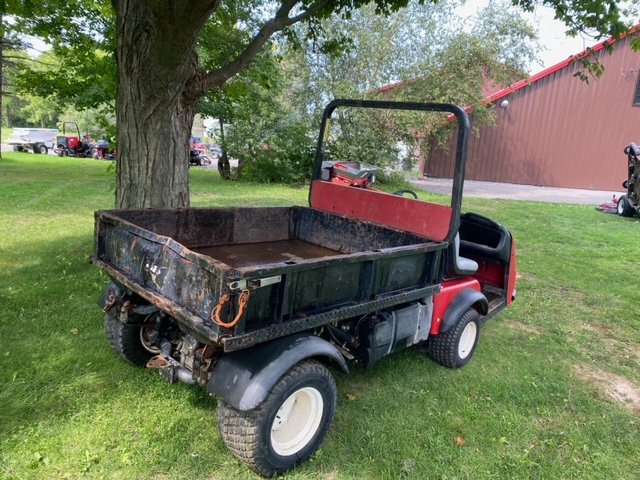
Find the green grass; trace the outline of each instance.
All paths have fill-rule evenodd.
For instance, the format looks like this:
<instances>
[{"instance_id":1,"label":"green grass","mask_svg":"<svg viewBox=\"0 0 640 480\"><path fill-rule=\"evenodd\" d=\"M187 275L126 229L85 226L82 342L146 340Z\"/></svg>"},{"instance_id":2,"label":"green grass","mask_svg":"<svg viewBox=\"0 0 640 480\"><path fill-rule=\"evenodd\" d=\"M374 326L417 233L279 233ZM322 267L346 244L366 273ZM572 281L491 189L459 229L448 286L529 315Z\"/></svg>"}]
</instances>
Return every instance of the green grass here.
<instances>
[{"instance_id":1,"label":"green grass","mask_svg":"<svg viewBox=\"0 0 640 480\"><path fill-rule=\"evenodd\" d=\"M590 372L640 386L640 337L638 330L638 284L634 270L640 254L640 221L601 214L591 207L467 199L463 208L488 215L512 229L518 244L520 277L517 302L485 326L475 359L461 371L441 368L412 349L393 355L366 371L357 370L348 377L338 373L339 401L333 428L321 449L310 462L285 476L291 479L614 479L637 479L640 454L640 411L613 399ZM105 341L97 299L108 280L89 261L93 248L93 211L113 207L113 175L105 162L5 153L0 169L0 479L228 479L257 477L228 453L216 429L215 402L203 390L182 385L168 385L154 372L128 366L112 352ZM305 204L308 190L269 185L222 182L213 170L191 169L194 206Z\"/></svg>"},{"instance_id":2,"label":"green grass","mask_svg":"<svg viewBox=\"0 0 640 480\"><path fill-rule=\"evenodd\" d=\"M3 143L11 136L13 132L13 128L2 127L1 140L0 138L1 143Z\"/></svg>"}]
</instances>

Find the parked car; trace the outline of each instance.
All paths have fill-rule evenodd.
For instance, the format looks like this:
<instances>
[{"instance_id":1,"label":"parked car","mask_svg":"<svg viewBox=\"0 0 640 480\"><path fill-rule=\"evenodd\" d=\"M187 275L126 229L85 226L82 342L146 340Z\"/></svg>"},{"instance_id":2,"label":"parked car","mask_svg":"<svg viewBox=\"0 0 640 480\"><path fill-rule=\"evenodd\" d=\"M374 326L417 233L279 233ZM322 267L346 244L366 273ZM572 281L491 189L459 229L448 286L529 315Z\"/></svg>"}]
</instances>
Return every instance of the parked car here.
<instances>
[{"instance_id":1,"label":"parked car","mask_svg":"<svg viewBox=\"0 0 640 480\"><path fill-rule=\"evenodd\" d=\"M6 143L12 146L12 150L20 152L27 151L31 151L38 154L47 154L49 150L55 146L56 138L58 131L57 129L35 128L14 128L12 134L9 138Z\"/></svg>"}]
</instances>

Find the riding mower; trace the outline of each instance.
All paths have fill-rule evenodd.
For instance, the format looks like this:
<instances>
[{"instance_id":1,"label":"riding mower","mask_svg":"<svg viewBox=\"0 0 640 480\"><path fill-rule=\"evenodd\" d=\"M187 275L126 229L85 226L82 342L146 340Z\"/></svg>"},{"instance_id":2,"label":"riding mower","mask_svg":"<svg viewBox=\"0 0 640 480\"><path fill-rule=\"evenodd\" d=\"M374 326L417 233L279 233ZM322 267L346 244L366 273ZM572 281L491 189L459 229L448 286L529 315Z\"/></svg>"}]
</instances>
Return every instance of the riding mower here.
<instances>
[{"instance_id":1,"label":"riding mower","mask_svg":"<svg viewBox=\"0 0 640 480\"><path fill-rule=\"evenodd\" d=\"M63 134L56 137L56 147L53 151L60 157L66 156L73 157L83 157L85 158L92 157L94 153L94 147L93 143L88 135L86 135L81 139L79 128L76 122L63 122L62 130ZM67 126L72 126L75 134L67 134Z\"/></svg>"},{"instance_id":2,"label":"riding mower","mask_svg":"<svg viewBox=\"0 0 640 480\"><path fill-rule=\"evenodd\" d=\"M619 198L617 205L617 213L622 216L627 217L631 217L640 211L640 147L635 143L631 143L623 150L627 156L628 172L628 177L621 185L626 189L627 193Z\"/></svg>"}]
</instances>

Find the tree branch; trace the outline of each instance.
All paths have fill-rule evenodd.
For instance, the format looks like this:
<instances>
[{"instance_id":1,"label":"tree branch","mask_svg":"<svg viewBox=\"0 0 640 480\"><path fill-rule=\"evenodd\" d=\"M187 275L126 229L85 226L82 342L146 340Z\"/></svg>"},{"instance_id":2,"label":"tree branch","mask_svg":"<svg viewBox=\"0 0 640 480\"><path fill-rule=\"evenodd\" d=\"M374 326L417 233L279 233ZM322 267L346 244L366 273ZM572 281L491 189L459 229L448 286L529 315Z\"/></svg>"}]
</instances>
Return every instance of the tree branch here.
<instances>
[{"instance_id":1,"label":"tree branch","mask_svg":"<svg viewBox=\"0 0 640 480\"><path fill-rule=\"evenodd\" d=\"M307 9L293 17L289 17L290 13L299 0L284 0L274 17L266 22L260 29L242 52L232 61L226 65L218 69L206 73L203 77L201 85L198 93L203 93L215 87L224 84L227 80L247 67L255 58L273 34L287 27L317 15L321 10L327 6L329 0L318 0Z\"/></svg>"}]
</instances>

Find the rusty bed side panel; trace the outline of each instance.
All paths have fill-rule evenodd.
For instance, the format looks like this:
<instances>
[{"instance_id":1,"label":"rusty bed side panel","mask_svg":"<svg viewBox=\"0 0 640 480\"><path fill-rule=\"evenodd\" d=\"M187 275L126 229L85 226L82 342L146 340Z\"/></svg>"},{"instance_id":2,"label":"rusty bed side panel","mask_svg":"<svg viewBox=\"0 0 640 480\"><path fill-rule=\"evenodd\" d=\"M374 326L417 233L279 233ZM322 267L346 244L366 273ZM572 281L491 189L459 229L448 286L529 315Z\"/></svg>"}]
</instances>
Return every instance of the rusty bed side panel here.
<instances>
[{"instance_id":1,"label":"rusty bed side panel","mask_svg":"<svg viewBox=\"0 0 640 480\"><path fill-rule=\"evenodd\" d=\"M321 245L325 247L345 253L355 253L424 244L431 241L417 235L366 221L354 219L347 216L325 212L313 208L299 207L294 207L292 216L294 233L295 238Z\"/></svg>"},{"instance_id":2,"label":"rusty bed side panel","mask_svg":"<svg viewBox=\"0 0 640 480\"><path fill-rule=\"evenodd\" d=\"M329 310L275 325L271 325L261 329L238 335L222 338L223 349L228 352L242 349L258 343L268 341L286 335L292 334L356 316L360 316L374 311L391 307L403 303L419 300L433 295L440 290L440 285L434 285L421 288L398 292L394 295L358 304L347 305L342 308Z\"/></svg>"},{"instance_id":3,"label":"rusty bed side panel","mask_svg":"<svg viewBox=\"0 0 640 480\"><path fill-rule=\"evenodd\" d=\"M229 268L222 263L200 257L170 238L154 234L115 217L105 214L100 217L99 247L97 253L97 259L117 270L137 285L136 293L142 294L141 290L149 290L178 305L192 314L202 319L201 323L206 324L211 310L215 305L223 287L223 283Z\"/></svg>"},{"instance_id":4,"label":"rusty bed side panel","mask_svg":"<svg viewBox=\"0 0 640 480\"><path fill-rule=\"evenodd\" d=\"M217 331L209 327L199 318L177 304L141 285L111 266L99 260L94 259L94 263L108 274L115 281L140 295L143 299L169 314L180 321L183 327L202 342L210 344L219 342L220 338Z\"/></svg>"},{"instance_id":5,"label":"rusty bed side panel","mask_svg":"<svg viewBox=\"0 0 640 480\"><path fill-rule=\"evenodd\" d=\"M224 207L219 208L157 209L131 210L118 210L104 213L112 213L120 218L155 234L170 238L190 249L201 247L284 240L289 239L290 221L290 207Z\"/></svg>"},{"instance_id":6,"label":"rusty bed side panel","mask_svg":"<svg viewBox=\"0 0 640 480\"><path fill-rule=\"evenodd\" d=\"M110 211L97 213L96 242L97 248L96 263L113 278L179 319L200 337L215 342L221 337L234 338L272 326L295 321L299 328L308 316L319 320L318 314L334 309L347 312L354 307L371 309L384 298L386 303L401 302L407 291L417 291L437 284L441 269L444 244L379 226L302 207L255 208ZM217 326L210 319L211 312L232 280L264 278L281 275L281 281L251 291L245 315L231 332ZM231 319L235 313L236 298L232 294L231 309L225 314ZM233 231L217 232L220 226ZM196 221L202 222L198 227L189 224ZM239 251L246 257L237 259ZM168 235L175 235L180 242Z\"/></svg>"}]
</instances>

